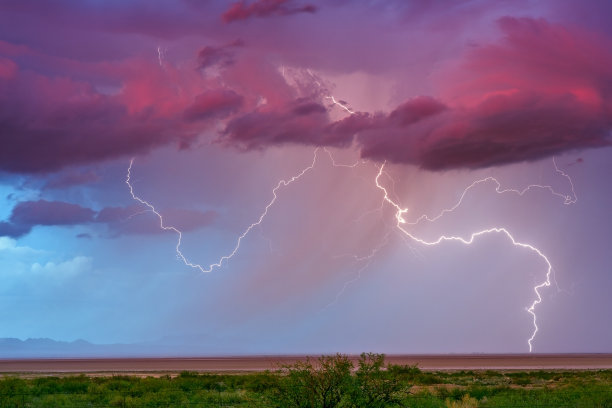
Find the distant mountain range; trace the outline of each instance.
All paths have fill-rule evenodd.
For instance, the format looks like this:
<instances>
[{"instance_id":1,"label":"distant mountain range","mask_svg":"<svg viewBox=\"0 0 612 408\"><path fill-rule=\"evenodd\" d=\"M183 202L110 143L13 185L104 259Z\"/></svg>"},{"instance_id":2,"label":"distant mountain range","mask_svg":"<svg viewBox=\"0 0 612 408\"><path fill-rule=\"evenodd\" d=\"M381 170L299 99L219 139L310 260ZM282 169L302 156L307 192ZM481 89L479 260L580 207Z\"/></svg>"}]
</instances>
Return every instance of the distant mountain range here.
<instances>
[{"instance_id":1,"label":"distant mountain range","mask_svg":"<svg viewBox=\"0 0 612 408\"><path fill-rule=\"evenodd\" d=\"M125 344L95 344L81 339L70 342L53 340L48 338L29 338L25 340L14 338L0 338L0 359L35 358L67 358L112 357L184 357L214 355L235 354L237 348L227 343L223 344L218 342L207 342L194 338L181 339L168 337L157 341Z\"/></svg>"},{"instance_id":2,"label":"distant mountain range","mask_svg":"<svg viewBox=\"0 0 612 408\"><path fill-rule=\"evenodd\" d=\"M93 344L84 340L78 340L70 342L58 341L47 338L39 338L22 340L15 338L0 338L0 358L30 358L43 357L47 358L58 357L103 357L116 355L117 356L132 355L140 349L137 345L125 344L99 345Z\"/></svg>"},{"instance_id":3,"label":"distant mountain range","mask_svg":"<svg viewBox=\"0 0 612 408\"><path fill-rule=\"evenodd\" d=\"M0 359L25 358L58 358L113 357L144 357L164 355L171 356L180 356L193 355L194 347L183 347L167 344L145 343L121 344L94 344L80 339L72 342L58 341L47 338L39 338L22 340L15 338L0 338Z\"/></svg>"}]
</instances>

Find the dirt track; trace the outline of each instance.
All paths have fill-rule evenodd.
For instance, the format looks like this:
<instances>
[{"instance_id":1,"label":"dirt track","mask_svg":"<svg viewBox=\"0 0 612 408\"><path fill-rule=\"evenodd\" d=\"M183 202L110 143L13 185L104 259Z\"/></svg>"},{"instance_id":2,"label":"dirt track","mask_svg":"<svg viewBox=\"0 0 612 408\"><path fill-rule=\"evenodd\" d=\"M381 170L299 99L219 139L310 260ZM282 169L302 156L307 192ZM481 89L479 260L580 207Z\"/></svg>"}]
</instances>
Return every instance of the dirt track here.
<instances>
[{"instance_id":1,"label":"dirt track","mask_svg":"<svg viewBox=\"0 0 612 408\"><path fill-rule=\"evenodd\" d=\"M209 357L187 358L144 358L32 359L0 360L0 373L93 373L97 372L116 373L171 372L189 371L212 372L241 372L260 371L268 369L274 370L283 364L290 364L298 360L303 360L306 356L255 356L251 357ZM391 355L386 358L387 364L416 365L423 370L455 370L502 369L506 370L557 369L612 369L612 354L547 354L541 355Z\"/></svg>"}]
</instances>

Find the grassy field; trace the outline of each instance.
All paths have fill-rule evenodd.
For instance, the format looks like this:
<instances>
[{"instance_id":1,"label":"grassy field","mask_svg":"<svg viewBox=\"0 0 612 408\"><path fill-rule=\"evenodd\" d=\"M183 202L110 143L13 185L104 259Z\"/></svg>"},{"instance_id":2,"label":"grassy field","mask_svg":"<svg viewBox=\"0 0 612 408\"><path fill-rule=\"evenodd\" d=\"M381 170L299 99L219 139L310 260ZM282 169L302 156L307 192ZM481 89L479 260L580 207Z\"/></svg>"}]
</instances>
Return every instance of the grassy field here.
<instances>
[{"instance_id":1,"label":"grassy field","mask_svg":"<svg viewBox=\"0 0 612 408\"><path fill-rule=\"evenodd\" d=\"M135 376L94 376L76 375L27 378L7 375L0 378L0 407L261 407L449 407L523 407L528 408L561 407L612 408L612 370L586 371L535 371L527 372L473 371L435 372L423 371L414 366L385 366L382 355L364 355L357 366L338 355L284 367L274 372L239 374L204 374L185 372L173 376L167 375L145 377Z\"/></svg>"}]
</instances>

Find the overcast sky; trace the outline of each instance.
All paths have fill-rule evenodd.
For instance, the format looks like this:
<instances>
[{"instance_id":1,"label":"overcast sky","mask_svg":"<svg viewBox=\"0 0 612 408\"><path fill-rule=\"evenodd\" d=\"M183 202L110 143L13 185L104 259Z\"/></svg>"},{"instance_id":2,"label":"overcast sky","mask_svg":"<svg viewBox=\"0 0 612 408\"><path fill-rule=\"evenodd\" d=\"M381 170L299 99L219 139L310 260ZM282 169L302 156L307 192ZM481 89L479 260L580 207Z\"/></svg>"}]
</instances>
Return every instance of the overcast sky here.
<instances>
[{"instance_id":1,"label":"overcast sky","mask_svg":"<svg viewBox=\"0 0 612 408\"><path fill-rule=\"evenodd\" d=\"M0 3L0 337L82 339L97 343L161 341L198 345L209 353L310 353L379 351L388 353L519 352L534 352L612 352L611 256L612 160L612 4L607 1L405 1L353 1L259 0L239 1L4 1Z\"/></svg>"}]
</instances>

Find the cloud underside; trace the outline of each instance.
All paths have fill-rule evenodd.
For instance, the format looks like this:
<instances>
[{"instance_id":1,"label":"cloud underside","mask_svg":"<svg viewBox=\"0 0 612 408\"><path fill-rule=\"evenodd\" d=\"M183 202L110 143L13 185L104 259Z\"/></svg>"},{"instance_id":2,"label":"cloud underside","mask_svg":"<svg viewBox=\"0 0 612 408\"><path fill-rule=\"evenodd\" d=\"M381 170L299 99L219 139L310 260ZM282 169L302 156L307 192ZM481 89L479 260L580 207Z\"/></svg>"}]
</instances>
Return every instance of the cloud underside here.
<instances>
[{"instance_id":1,"label":"cloud underside","mask_svg":"<svg viewBox=\"0 0 612 408\"><path fill-rule=\"evenodd\" d=\"M468 54L460 67L446 76L449 103L433 97L417 97L406 101L389 114L360 112L331 123L325 113L317 109L299 110L289 104L281 111L248 113L229 122L222 139L225 143L247 149L260 149L270 145L289 143L322 146L358 146L363 158L416 165L429 170L442 170L458 168L479 168L540 159L571 150L609 146L612 123L612 56L610 42L550 24L543 20L504 18L498 23L505 34L502 43L479 47Z\"/></svg>"},{"instance_id":2,"label":"cloud underside","mask_svg":"<svg viewBox=\"0 0 612 408\"><path fill-rule=\"evenodd\" d=\"M136 59L114 64L93 65L94 74L122 84L115 92L102 92L87 81L49 75L20 67L16 56L36 53L7 43L0 43L0 170L16 173L47 173L72 165L84 164L146 152L156 147L170 145L188 149L204 130L220 129L218 141L225 146L247 150L287 144L318 146L356 146L367 159L409 164L432 170L486 167L539 159L571 150L609 146L612 123L612 46L607 38L535 19L506 17L498 22L504 37L497 42L478 46L466 53L460 63L440 73L439 95L414 97L399 105L391 113L359 112L334 122L330 116L331 106L315 83L304 84L297 90L288 85L276 67L251 54L240 57L249 44L237 41L218 47L208 46L200 49L193 67L186 72L160 61L159 65ZM291 2L236 3L229 10L251 10L254 16L267 13L256 7L271 7L271 14L300 9ZM221 71L218 77L207 76L211 68Z\"/></svg>"}]
</instances>

